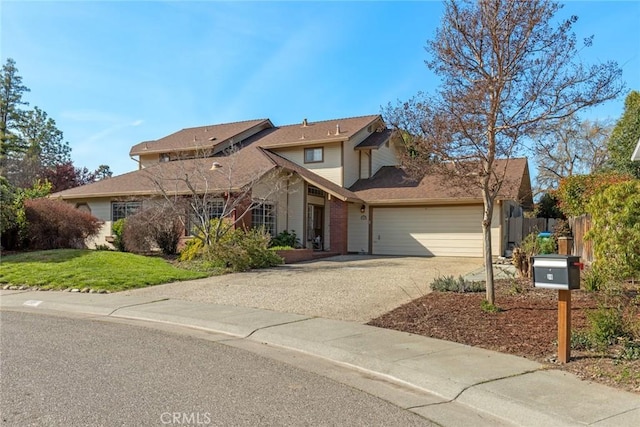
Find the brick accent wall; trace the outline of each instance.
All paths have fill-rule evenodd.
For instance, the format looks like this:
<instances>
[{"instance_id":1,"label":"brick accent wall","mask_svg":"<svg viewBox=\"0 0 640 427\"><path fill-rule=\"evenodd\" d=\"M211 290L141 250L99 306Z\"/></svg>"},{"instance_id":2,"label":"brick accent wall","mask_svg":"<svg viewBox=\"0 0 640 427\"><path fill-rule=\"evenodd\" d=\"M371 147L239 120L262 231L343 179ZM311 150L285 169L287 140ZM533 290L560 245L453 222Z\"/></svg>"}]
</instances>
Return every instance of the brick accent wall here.
<instances>
[{"instance_id":1,"label":"brick accent wall","mask_svg":"<svg viewBox=\"0 0 640 427\"><path fill-rule=\"evenodd\" d=\"M330 251L342 254L347 254L348 222L348 204L334 197L333 196L329 202L330 240Z\"/></svg>"}]
</instances>

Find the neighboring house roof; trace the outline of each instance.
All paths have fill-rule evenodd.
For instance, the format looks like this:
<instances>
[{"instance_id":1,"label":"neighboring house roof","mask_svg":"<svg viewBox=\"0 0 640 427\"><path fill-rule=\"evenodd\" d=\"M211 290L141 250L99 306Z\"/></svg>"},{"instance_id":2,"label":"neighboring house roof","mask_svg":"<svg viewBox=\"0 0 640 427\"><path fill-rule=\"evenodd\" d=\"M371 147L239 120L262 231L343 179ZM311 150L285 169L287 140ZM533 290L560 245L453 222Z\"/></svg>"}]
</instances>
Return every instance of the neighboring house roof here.
<instances>
[{"instance_id":1,"label":"neighboring house roof","mask_svg":"<svg viewBox=\"0 0 640 427\"><path fill-rule=\"evenodd\" d=\"M168 194L193 194L184 178L188 177L189 182L198 191L204 192L233 191L243 188L276 167L275 163L265 156L258 147L248 147L242 151L230 156L194 159L163 163L159 163L150 167L109 178L90 184L55 193L50 197L66 199L76 199L102 197L117 197L161 195L157 182ZM218 164L218 168L211 170L214 163Z\"/></svg>"},{"instance_id":2,"label":"neighboring house roof","mask_svg":"<svg viewBox=\"0 0 640 427\"><path fill-rule=\"evenodd\" d=\"M393 131L390 129L382 129L374 132L370 135L363 141L355 147L356 150L360 150L379 149L383 145L389 140L391 136Z\"/></svg>"},{"instance_id":3,"label":"neighboring house roof","mask_svg":"<svg viewBox=\"0 0 640 427\"><path fill-rule=\"evenodd\" d=\"M255 142L261 146L267 148L276 148L300 145L306 145L342 141L346 141L358 132L367 127L375 124L376 121L382 120L380 115L364 116L338 119L316 122L302 122L301 124L289 125L267 129L255 135L247 142Z\"/></svg>"},{"instance_id":4,"label":"neighboring house roof","mask_svg":"<svg viewBox=\"0 0 640 427\"><path fill-rule=\"evenodd\" d=\"M210 149L229 140L255 128L255 133L265 128L274 127L269 119L258 119L252 120L190 128L186 128L158 140L142 142L133 146L130 151L130 156L141 155L155 153L165 153L169 152Z\"/></svg>"},{"instance_id":5,"label":"neighboring house roof","mask_svg":"<svg viewBox=\"0 0 640 427\"><path fill-rule=\"evenodd\" d=\"M631 160L634 161L640 161L640 138L632 155Z\"/></svg>"},{"instance_id":6,"label":"neighboring house roof","mask_svg":"<svg viewBox=\"0 0 640 427\"><path fill-rule=\"evenodd\" d=\"M418 182L410 178L405 170L400 167L387 166L380 169L372 178L359 180L350 188L355 194L369 204L375 204L450 203L481 202L482 198L479 188L472 186L462 188L452 185L444 175L434 174L428 174ZM497 168L507 167L506 176L498 199L505 199L516 200L526 206L532 206L532 200L527 158L515 158L507 160L497 160Z\"/></svg>"},{"instance_id":7,"label":"neighboring house roof","mask_svg":"<svg viewBox=\"0 0 640 427\"><path fill-rule=\"evenodd\" d=\"M294 163L274 153L264 150L263 153L277 165L283 169L294 172L303 178L307 182L336 197L344 201L362 203L362 199L360 198L351 191L336 184L314 173L309 170Z\"/></svg>"}]
</instances>

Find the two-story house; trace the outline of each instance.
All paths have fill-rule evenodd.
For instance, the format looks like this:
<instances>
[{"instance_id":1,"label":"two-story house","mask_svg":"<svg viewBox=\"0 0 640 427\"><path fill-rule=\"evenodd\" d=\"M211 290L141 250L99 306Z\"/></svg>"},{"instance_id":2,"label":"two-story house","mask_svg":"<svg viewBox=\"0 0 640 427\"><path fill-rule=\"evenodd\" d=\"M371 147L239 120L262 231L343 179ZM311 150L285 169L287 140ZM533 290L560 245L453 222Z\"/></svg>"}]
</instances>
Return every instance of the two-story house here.
<instances>
[{"instance_id":1,"label":"two-story house","mask_svg":"<svg viewBox=\"0 0 640 427\"><path fill-rule=\"evenodd\" d=\"M135 171L52 195L88 211L104 221L102 232L89 245L103 244L110 239L112 223L137 211L148 200L169 194L179 196L197 190L213 195L210 216L216 218L225 199L243 193L255 201L250 215L245 215L243 225L266 227L273 234L286 230L296 232L305 246L335 253L363 253L380 255L453 256L482 257L482 198L472 190L463 193L450 187L436 176L425 176L421 182L410 181L399 164L401 146L378 114L314 122L304 119L301 123L275 127L270 120L264 119L184 129L158 140L142 142L132 147L130 155L140 165ZM508 175L493 215L492 242L494 255L501 255L510 246L506 217L522 214L522 208L532 206L531 188L526 158L501 162ZM191 177L187 185L184 176Z\"/></svg>"}]
</instances>

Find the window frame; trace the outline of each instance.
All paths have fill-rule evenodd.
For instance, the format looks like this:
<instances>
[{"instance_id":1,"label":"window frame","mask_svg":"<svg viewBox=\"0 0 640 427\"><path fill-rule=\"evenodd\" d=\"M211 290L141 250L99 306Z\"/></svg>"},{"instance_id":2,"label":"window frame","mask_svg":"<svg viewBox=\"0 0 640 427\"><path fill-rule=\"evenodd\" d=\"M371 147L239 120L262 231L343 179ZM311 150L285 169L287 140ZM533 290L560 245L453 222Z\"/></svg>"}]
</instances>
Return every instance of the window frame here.
<instances>
[{"instance_id":1,"label":"window frame","mask_svg":"<svg viewBox=\"0 0 640 427\"><path fill-rule=\"evenodd\" d=\"M142 209L142 201L138 200L133 200L129 201L111 201L111 221L114 223L119 220L134 215ZM116 209L120 210L124 209L124 215L119 215L121 214L116 215Z\"/></svg>"},{"instance_id":2,"label":"window frame","mask_svg":"<svg viewBox=\"0 0 640 427\"><path fill-rule=\"evenodd\" d=\"M324 162L324 147L308 147L304 149L304 162L305 164L312 163L320 163ZM316 153L319 152L320 154L320 160L316 159L315 153ZM306 153L313 153L310 161L308 158L308 154Z\"/></svg>"},{"instance_id":3,"label":"window frame","mask_svg":"<svg viewBox=\"0 0 640 427\"><path fill-rule=\"evenodd\" d=\"M225 209L227 208L225 199L221 198L213 198L206 201L206 205L208 220L219 219L223 217L225 213ZM195 224L200 225L195 213L189 211L188 219L188 223L186 228L185 226L185 236L194 236L197 234L198 230Z\"/></svg>"},{"instance_id":4,"label":"window frame","mask_svg":"<svg viewBox=\"0 0 640 427\"><path fill-rule=\"evenodd\" d=\"M265 232L269 233L273 238L277 232L277 216L276 203L269 201L265 201L252 208L251 217L251 224L252 228L264 227Z\"/></svg>"}]
</instances>

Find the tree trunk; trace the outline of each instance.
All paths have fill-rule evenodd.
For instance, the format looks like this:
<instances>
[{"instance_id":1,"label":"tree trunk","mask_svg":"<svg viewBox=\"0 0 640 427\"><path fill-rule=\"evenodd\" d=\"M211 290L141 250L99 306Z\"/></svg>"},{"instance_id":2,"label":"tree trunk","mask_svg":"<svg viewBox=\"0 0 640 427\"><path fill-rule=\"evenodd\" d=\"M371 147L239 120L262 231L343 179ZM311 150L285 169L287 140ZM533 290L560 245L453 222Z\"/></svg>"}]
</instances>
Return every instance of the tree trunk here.
<instances>
[{"instance_id":1,"label":"tree trunk","mask_svg":"<svg viewBox=\"0 0 640 427\"><path fill-rule=\"evenodd\" d=\"M486 278L486 298L487 302L493 305L495 303L494 286L494 277L492 263L491 227L493 212L493 208L494 200L488 195L488 191L483 188L484 209L482 226L483 236L483 241L484 263Z\"/></svg>"},{"instance_id":2,"label":"tree trunk","mask_svg":"<svg viewBox=\"0 0 640 427\"><path fill-rule=\"evenodd\" d=\"M484 267L486 276L487 300L488 304L494 304L495 300L495 297L493 289L493 264L491 254L491 224L492 210L493 206L490 208L486 206L485 207L484 217L482 221L482 236L484 240ZM487 208L489 208L489 213L487 213Z\"/></svg>"}]
</instances>

